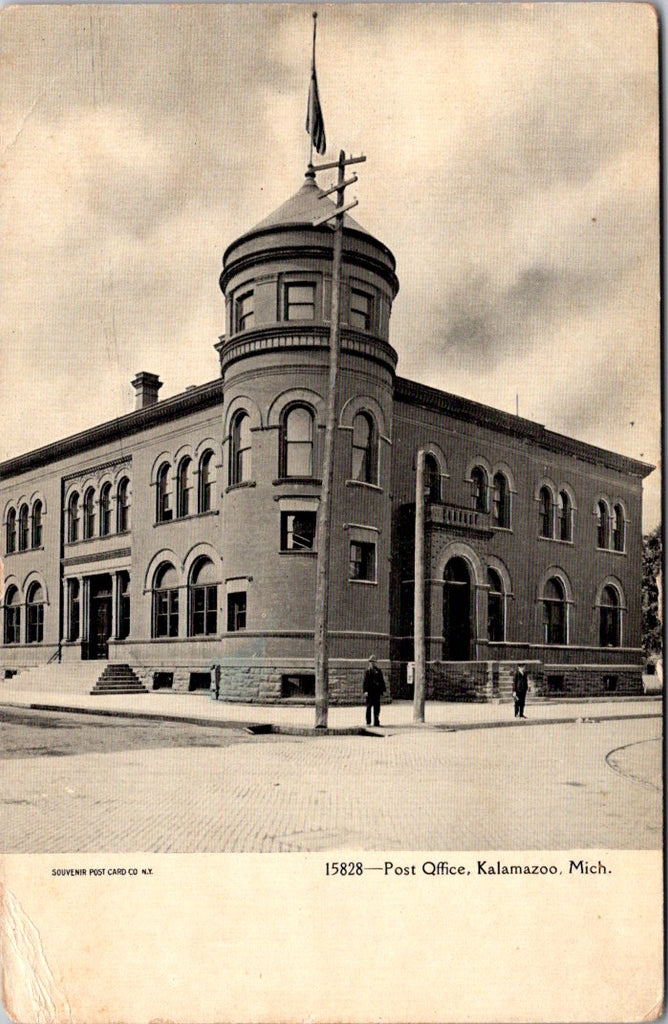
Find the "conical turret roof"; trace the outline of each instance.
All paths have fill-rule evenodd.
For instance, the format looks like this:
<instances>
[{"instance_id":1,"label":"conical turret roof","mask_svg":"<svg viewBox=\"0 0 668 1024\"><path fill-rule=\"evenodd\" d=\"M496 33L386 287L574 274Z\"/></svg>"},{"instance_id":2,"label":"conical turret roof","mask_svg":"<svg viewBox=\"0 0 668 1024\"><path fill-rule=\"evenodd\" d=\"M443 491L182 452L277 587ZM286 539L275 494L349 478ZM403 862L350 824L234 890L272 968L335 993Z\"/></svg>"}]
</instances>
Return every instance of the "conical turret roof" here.
<instances>
[{"instance_id":1,"label":"conical turret roof","mask_svg":"<svg viewBox=\"0 0 668 1024\"><path fill-rule=\"evenodd\" d=\"M226 264L229 254L240 245L259 235L293 229L313 228L314 222L329 212L335 212L336 204L316 183L313 172L307 172L304 182L299 190L272 213L233 241L227 248L223 257L223 264ZM346 213L344 217L344 233L356 235L369 241L382 251L394 271L395 265L394 257L390 250L356 221ZM318 230L327 231L327 225L322 225Z\"/></svg>"},{"instance_id":2,"label":"conical turret roof","mask_svg":"<svg viewBox=\"0 0 668 1024\"><path fill-rule=\"evenodd\" d=\"M336 206L330 197L320 198L325 194L312 177L307 176L305 182L298 191L271 214L256 225L249 233L253 234L260 231L277 227L297 226L305 224L312 225L314 221L330 212L334 212ZM344 214L344 227L367 235L367 232L349 214Z\"/></svg>"}]
</instances>

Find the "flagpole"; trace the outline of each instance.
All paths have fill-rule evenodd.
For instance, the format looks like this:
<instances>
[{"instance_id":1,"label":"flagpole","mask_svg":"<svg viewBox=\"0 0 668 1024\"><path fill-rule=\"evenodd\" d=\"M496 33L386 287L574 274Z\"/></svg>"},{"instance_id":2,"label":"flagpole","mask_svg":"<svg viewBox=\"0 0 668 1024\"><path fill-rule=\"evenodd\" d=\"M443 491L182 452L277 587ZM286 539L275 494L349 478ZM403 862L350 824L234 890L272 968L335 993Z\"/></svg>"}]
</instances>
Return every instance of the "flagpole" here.
<instances>
[{"instance_id":1,"label":"flagpole","mask_svg":"<svg viewBox=\"0 0 668 1024\"><path fill-rule=\"evenodd\" d=\"M316 38L317 12L313 12L313 32L312 55L311 80L309 90L309 97L310 133L309 169L313 164L313 135L314 113L314 98L313 81L315 70L315 56Z\"/></svg>"}]
</instances>

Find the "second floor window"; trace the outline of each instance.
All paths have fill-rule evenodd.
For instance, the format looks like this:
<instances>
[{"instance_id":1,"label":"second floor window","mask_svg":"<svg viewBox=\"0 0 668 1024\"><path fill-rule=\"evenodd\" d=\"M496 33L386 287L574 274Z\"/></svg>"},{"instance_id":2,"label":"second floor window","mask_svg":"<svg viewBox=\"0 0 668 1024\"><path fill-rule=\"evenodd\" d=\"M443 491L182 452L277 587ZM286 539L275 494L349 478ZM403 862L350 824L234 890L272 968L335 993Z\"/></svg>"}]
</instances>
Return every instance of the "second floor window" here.
<instances>
[{"instance_id":1,"label":"second floor window","mask_svg":"<svg viewBox=\"0 0 668 1024\"><path fill-rule=\"evenodd\" d=\"M42 544L42 502L39 500L35 500L32 511L32 548L40 548Z\"/></svg>"},{"instance_id":2,"label":"second floor window","mask_svg":"<svg viewBox=\"0 0 668 1024\"><path fill-rule=\"evenodd\" d=\"M103 485L100 494L100 536L105 537L111 533L111 484L107 483Z\"/></svg>"},{"instance_id":3,"label":"second floor window","mask_svg":"<svg viewBox=\"0 0 668 1024\"><path fill-rule=\"evenodd\" d=\"M74 492L69 499L68 508L68 541L73 544L79 540L79 521L80 517L79 504L79 496L77 492Z\"/></svg>"},{"instance_id":4,"label":"second floor window","mask_svg":"<svg viewBox=\"0 0 668 1024\"><path fill-rule=\"evenodd\" d=\"M214 479L213 452L209 450L203 454L200 461L199 474L199 512L204 513L212 510L213 500Z\"/></svg>"},{"instance_id":5,"label":"second floor window","mask_svg":"<svg viewBox=\"0 0 668 1024\"><path fill-rule=\"evenodd\" d=\"M609 548L609 511L605 501L600 501L597 506L597 546L600 550Z\"/></svg>"},{"instance_id":6,"label":"second floor window","mask_svg":"<svg viewBox=\"0 0 668 1024\"><path fill-rule=\"evenodd\" d=\"M572 503L569 494L565 491L561 491L558 497L557 512L558 510L558 523L559 539L568 542L572 541L572 531L573 509Z\"/></svg>"},{"instance_id":7,"label":"second floor window","mask_svg":"<svg viewBox=\"0 0 668 1024\"><path fill-rule=\"evenodd\" d=\"M471 473L472 496L473 506L474 510L480 512L484 513L488 511L487 482L487 475L485 470L481 466L476 466Z\"/></svg>"},{"instance_id":8,"label":"second floor window","mask_svg":"<svg viewBox=\"0 0 668 1024\"><path fill-rule=\"evenodd\" d=\"M281 475L287 477L313 477L313 414L309 408L302 406L294 406L286 414L283 421L281 461Z\"/></svg>"},{"instance_id":9,"label":"second floor window","mask_svg":"<svg viewBox=\"0 0 668 1024\"><path fill-rule=\"evenodd\" d=\"M117 529L118 533L125 533L129 531L130 525L129 479L123 478L118 485L117 498Z\"/></svg>"},{"instance_id":10,"label":"second floor window","mask_svg":"<svg viewBox=\"0 0 668 1024\"><path fill-rule=\"evenodd\" d=\"M93 489L89 488L86 492L84 498L84 539L89 539L95 536L95 497Z\"/></svg>"},{"instance_id":11,"label":"second floor window","mask_svg":"<svg viewBox=\"0 0 668 1024\"><path fill-rule=\"evenodd\" d=\"M158 472L157 478L156 497L156 519L159 523L172 520L172 512L170 478L170 467L168 463L163 463Z\"/></svg>"},{"instance_id":12,"label":"second floor window","mask_svg":"<svg viewBox=\"0 0 668 1024\"><path fill-rule=\"evenodd\" d=\"M18 544L19 551L24 551L28 549L29 543L29 511L27 505L23 505L19 511Z\"/></svg>"},{"instance_id":13,"label":"second floor window","mask_svg":"<svg viewBox=\"0 0 668 1024\"><path fill-rule=\"evenodd\" d=\"M623 552L625 549L625 518L623 509L621 505L615 504L613 512L613 550L617 552Z\"/></svg>"},{"instance_id":14,"label":"second floor window","mask_svg":"<svg viewBox=\"0 0 668 1024\"><path fill-rule=\"evenodd\" d=\"M542 487L539 496L539 510L540 536L544 538L552 538L552 495L548 487Z\"/></svg>"},{"instance_id":15,"label":"second floor window","mask_svg":"<svg viewBox=\"0 0 668 1024\"><path fill-rule=\"evenodd\" d=\"M250 417L243 411L236 414L233 420L231 433L230 472L230 485L238 484L249 480L251 473L251 444Z\"/></svg>"},{"instance_id":16,"label":"second floor window","mask_svg":"<svg viewBox=\"0 0 668 1024\"><path fill-rule=\"evenodd\" d=\"M377 447L375 425L369 413L361 412L356 415L353 421L352 452L352 480L373 483L377 483Z\"/></svg>"},{"instance_id":17,"label":"second floor window","mask_svg":"<svg viewBox=\"0 0 668 1024\"><path fill-rule=\"evenodd\" d=\"M6 526L6 550L7 554L15 553L16 549L16 511L11 507L7 515Z\"/></svg>"},{"instance_id":18,"label":"second floor window","mask_svg":"<svg viewBox=\"0 0 668 1024\"><path fill-rule=\"evenodd\" d=\"M180 461L177 478L177 514L179 518L187 517L190 513L192 482L192 462L189 457L185 457Z\"/></svg>"},{"instance_id":19,"label":"second floor window","mask_svg":"<svg viewBox=\"0 0 668 1024\"><path fill-rule=\"evenodd\" d=\"M510 497L507 479L503 473L500 472L495 474L493 481L493 519L494 525L498 528L510 528Z\"/></svg>"}]
</instances>

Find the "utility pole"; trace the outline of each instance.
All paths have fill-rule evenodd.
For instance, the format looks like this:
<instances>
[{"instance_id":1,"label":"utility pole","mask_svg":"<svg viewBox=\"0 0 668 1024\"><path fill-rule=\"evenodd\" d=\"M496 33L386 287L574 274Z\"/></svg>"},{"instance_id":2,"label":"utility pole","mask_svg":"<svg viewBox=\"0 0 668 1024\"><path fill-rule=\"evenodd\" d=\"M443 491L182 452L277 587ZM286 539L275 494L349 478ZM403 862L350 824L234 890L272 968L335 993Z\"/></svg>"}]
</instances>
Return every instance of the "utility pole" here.
<instances>
[{"instance_id":1,"label":"utility pole","mask_svg":"<svg viewBox=\"0 0 668 1024\"><path fill-rule=\"evenodd\" d=\"M425 719L425 515L425 490L424 486L425 470L425 451L421 449L417 452L415 507L414 581L414 679L413 722L424 723Z\"/></svg>"},{"instance_id":2,"label":"utility pole","mask_svg":"<svg viewBox=\"0 0 668 1024\"><path fill-rule=\"evenodd\" d=\"M358 204L356 200L343 205L345 187L357 181L356 175L345 181L345 166L366 161L366 156L346 159L344 151L340 151L339 161L308 168L315 172L338 167L338 184L322 193L320 199L337 192L337 209L313 222L316 227L332 221L334 233L328 386L326 412L326 424L321 493L317 525L317 566L315 619L315 729L326 729L329 703L329 650L328 623L329 599L331 509L337 406L337 384L340 341L340 301L344 214Z\"/></svg>"}]
</instances>

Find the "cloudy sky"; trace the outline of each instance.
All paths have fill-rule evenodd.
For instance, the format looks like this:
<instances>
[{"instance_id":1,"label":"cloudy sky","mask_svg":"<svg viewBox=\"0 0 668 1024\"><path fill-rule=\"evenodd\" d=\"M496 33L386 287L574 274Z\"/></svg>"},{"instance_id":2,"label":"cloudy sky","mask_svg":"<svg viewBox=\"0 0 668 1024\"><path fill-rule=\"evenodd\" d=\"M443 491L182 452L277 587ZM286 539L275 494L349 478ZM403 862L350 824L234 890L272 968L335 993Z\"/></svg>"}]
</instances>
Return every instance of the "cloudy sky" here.
<instances>
[{"instance_id":1,"label":"cloudy sky","mask_svg":"<svg viewBox=\"0 0 668 1024\"><path fill-rule=\"evenodd\" d=\"M657 27L651 8L643 5L396 5L322 5L319 9L317 68L330 157L344 150L368 156L352 195L361 201L353 216L394 251L401 288L393 313L391 333L401 375L514 412L539 421L552 429L657 464L660 456ZM223 249L300 188L309 151L304 123L310 66L312 6L259 5L22 7L3 10L0 22L0 343L1 459L11 456L133 409L131 378L139 369L160 373L163 398L218 375L214 345L224 326L218 279ZM659 522L659 472L646 481L645 527Z\"/></svg>"}]
</instances>

